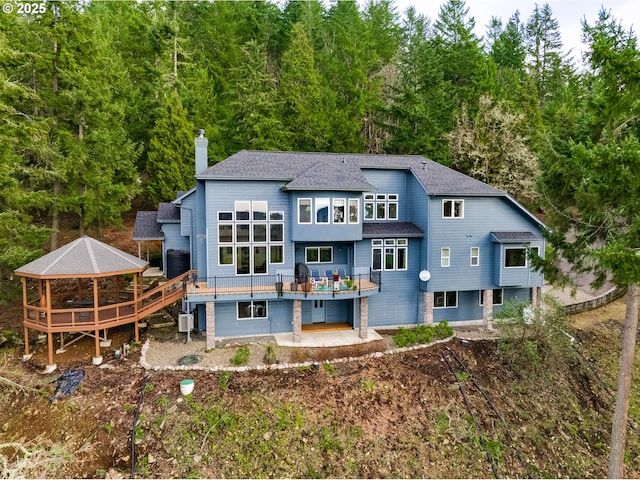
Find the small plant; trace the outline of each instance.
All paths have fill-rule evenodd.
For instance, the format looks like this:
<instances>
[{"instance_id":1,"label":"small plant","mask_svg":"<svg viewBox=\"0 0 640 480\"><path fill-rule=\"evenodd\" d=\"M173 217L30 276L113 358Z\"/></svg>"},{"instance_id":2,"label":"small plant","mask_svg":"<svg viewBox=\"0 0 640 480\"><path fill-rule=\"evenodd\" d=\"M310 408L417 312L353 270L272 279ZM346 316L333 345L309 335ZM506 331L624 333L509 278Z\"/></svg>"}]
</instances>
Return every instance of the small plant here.
<instances>
[{"instance_id":1,"label":"small plant","mask_svg":"<svg viewBox=\"0 0 640 480\"><path fill-rule=\"evenodd\" d=\"M168 407L169 403L170 403L169 400L166 396L160 396L157 400L158 407L159 406L164 408Z\"/></svg>"},{"instance_id":2,"label":"small plant","mask_svg":"<svg viewBox=\"0 0 640 480\"><path fill-rule=\"evenodd\" d=\"M103 428L109 436L112 433L113 427L113 426L111 422L108 423L104 424L102 428Z\"/></svg>"},{"instance_id":3,"label":"small plant","mask_svg":"<svg viewBox=\"0 0 640 480\"><path fill-rule=\"evenodd\" d=\"M276 350L273 344L268 344L265 346L264 361L267 364L273 364L278 363L278 360L276 354Z\"/></svg>"},{"instance_id":4,"label":"small plant","mask_svg":"<svg viewBox=\"0 0 640 480\"><path fill-rule=\"evenodd\" d=\"M470 377L468 373L464 372L456 372L455 375L458 381L464 381L468 379Z\"/></svg>"},{"instance_id":5,"label":"small plant","mask_svg":"<svg viewBox=\"0 0 640 480\"><path fill-rule=\"evenodd\" d=\"M325 371L330 374L334 374L336 370L334 365L328 362L327 362L323 364L323 366Z\"/></svg>"},{"instance_id":6,"label":"small plant","mask_svg":"<svg viewBox=\"0 0 640 480\"><path fill-rule=\"evenodd\" d=\"M129 412L133 411L134 408L133 405L127 403L123 405L123 409L127 412Z\"/></svg>"},{"instance_id":7,"label":"small plant","mask_svg":"<svg viewBox=\"0 0 640 480\"><path fill-rule=\"evenodd\" d=\"M222 371L220 374L218 381L220 388L224 391L228 390L229 386L229 381L231 377L232 373L229 371Z\"/></svg>"},{"instance_id":8,"label":"small plant","mask_svg":"<svg viewBox=\"0 0 640 480\"><path fill-rule=\"evenodd\" d=\"M439 339L443 339L453 336L454 332L453 328L449 325L447 321L442 321L437 323L434 328L435 334Z\"/></svg>"},{"instance_id":9,"label":"small plant","mask_svg":"<svg viewBox=\"0 0 640 480\"><path fill-rule=\"evenodd\" d=\"M96 478L105 478L106 476L106 470L100 468L96 470L95 475Z\"/></svg>"},{"instance_id":10,"label":"small plant","mask_svg":"<svg viewBox=\"0 0 640 480\"><path fill-rule=\"evenodd\" d=\"M242 346L236 351L234 355L230 360L233 365L238 366L245 365L248 361L250 355L250 351L248 346Z\"/></svg>"},{"instance_id":11,"label":"small plant","mask_svg":"<svg viewBox=\"0 0 640 480\"><path fill-rule=\"evenodd\" d=\"M154 385L151 383L146 383L143 389L143 394L145 394L145 395L149 393L154 390Z\"/></svg>"},{"instance_id":12,"label":"small plant","mask_svg":"<svg viewBox=\"0 0 640 480\"><path fill-rule=\"evenodd\" d=\"M373 391L375 386L375 382L373 379L369 378L364 378L366 379L362 379L360 383L360 387L363 391L367 392L371 392Z\"/></svg>"}]
</instances>

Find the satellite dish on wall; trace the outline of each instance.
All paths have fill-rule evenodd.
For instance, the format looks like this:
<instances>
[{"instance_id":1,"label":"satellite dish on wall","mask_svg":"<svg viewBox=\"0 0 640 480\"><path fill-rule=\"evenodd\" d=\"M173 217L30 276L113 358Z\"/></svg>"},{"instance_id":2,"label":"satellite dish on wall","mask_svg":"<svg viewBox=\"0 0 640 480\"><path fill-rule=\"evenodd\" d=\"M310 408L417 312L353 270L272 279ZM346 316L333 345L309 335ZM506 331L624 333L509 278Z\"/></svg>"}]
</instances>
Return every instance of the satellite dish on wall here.
<instances>
[{"instance_id":1,"label":"satellite dish on wall","mask_svg":"<svg viewBox=\"0 0 640 480\"><path fill-rule=\"evenodd\" d=\"M427 270L422 270L421 272L420 270L419 276L420 280L427 282L431 277L431 275L429 271Z\"/></svg>"}]
</instances>

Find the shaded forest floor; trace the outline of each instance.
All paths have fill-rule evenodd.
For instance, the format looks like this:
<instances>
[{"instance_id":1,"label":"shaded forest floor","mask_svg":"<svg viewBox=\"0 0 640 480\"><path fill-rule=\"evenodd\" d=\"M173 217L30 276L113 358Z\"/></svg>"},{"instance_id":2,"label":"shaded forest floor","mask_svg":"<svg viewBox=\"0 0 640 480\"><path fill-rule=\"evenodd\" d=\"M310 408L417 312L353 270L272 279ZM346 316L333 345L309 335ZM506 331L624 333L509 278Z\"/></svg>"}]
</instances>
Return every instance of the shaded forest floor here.
<instances>
[{"instance_id":1,"label":"shaded forest floor","mask_svg":"<svg viewBox=\"0 0 640 480\"><path fill-rule=\"evenodd\" d=\"M615 387L625 299L571 319L579 355L569 347L566 354L527 369L506 363L496 340L474 340L464 347L456 337L447 344L376 358L308 368L254 372L145 371L139 364L140 349L137 345L125 359L105 358L105 369L77 357L56 357L60 370L83 369L86 375L79 389L68 397L49 402L59 373L45 375L39 362L21 363L21 348L0 351L0 456L4 477L129 478L132 468L136 477L167 478L275 477L308 478L492 478L489 455L500 477L538 477L601 478L606 476L610 425L614 403L610 393ZM501 419L491 412L464 374L460 374L475 416L469 415L455 379L440 354L447 345L460 356L503 418L514 441L505 432ZM626 477L640 477L640 441L637 430L628 431ZM105 232L103 240L133 253L138 253L128 231ZM20 307L12 304L2 310L3 325L20 332ZM630 416L635 425L640 423L640 382L635 382ZM178 381L193 377L196 387L192 396L181 396ZM130 341L125 330L117 342Z\"/></svg>"}]
</instances>

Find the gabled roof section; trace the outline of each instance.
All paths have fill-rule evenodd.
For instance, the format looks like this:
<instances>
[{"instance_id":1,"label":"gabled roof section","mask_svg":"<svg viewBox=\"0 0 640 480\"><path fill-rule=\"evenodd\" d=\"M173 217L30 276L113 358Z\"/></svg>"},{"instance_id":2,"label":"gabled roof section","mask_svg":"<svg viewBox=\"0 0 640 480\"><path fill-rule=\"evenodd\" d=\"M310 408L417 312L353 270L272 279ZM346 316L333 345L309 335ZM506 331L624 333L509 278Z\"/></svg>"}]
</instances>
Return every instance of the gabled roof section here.
<instances>
[{"instance_id":1,"label":"gabled roof section","mask_svg":"<svg viewBox=\"0 0 640 480\"><path fill-rule=\"evenodd\" d=\"M158 212L156 211L138 211L136 215L132 239L137 241L146 240L164 240L164 233L160 230L160 225L157 220Z\"/></svg>"},{"instance_id":2,"label":"gabled roof section","mask_svg":"<svg viewBox=\"0 0 640 480\"><path fill-rule=\"evenodd\" d=\"M158 210L157 219L158 223L178 223L180 220L180 211L178 207L172 203L168 202L163 202L158 204Z\"/></svg>"},{"instance_id":3,"label":"gabled roof section","mask_svg":"<svg viewBox=\"0 0 640 480\"><path fill-rule=\"evenodd\" d=\"M285 185L285 189L295 189L322 190L330 187L336 190L344 189L369 190L376 189L368 183L363 173L364 169L396 169L410 171L420 182L428 193L434 195L474 195L503 196L505 193L488 185L419 155L388 155L258 151L243 150L212 166L200 173L197 178L201 180L242 180L246 181L269 180L282 181Z\"/></svg>"},{"instance_id":4,"label":"gabled roof section","mask_svg":"<svg viewBox=\"0 0 640 480\"><path fill-rule=\"evenodd\" d=\"M528 243L532 241L537 241L542 239L542 238L529 231L520 232L512 231L504 231L500 232L491 232L492 240L498 243Z\"/></svg>"},{"instance_id":5,"label":"gabled roof section","mask_svg":"<svg viewBox=\"0 0 640 480\"><path fill-rule=\"evenodd\" d=\"M147 262L114 247L87 236L83 236L33 261L17 269L15 273L22 276L41 278L62 278L66 277L79 278L85 278L107 276L118 274L138 272L143 271L148 266Z\"/></svg>"},{"instance_id":6,"label":"gabled roof section","mask_svg":"<svg viewBox=\"0 0 640 480\"><path fill-rule=\"evenodd\" d=\"M305 170L300 172L294 179L285 185L284 190L329 190L352 191L360 192L364 191L375 190L375 187L368 182L360 169L340 162L337 164L322 160L315 163Z\"/></svg>"},{"instance_id":7,"label":"gabled roof section","mask_svg":"<svg viewBox=\"0 0 640 480\"><path fill-rule=\"evenodd\" d=\"M363 238L386 238L405 237L420 238L424 237L424 232L414 224L410 222L367 222L363 224Z\"/></svg>"},{"instance_id":8,"label":"gabled roof section","mask_svg":"<svg viewBox=\"0 0 640 480\"><path fill-rule=\"evenodd\" d=\"M176 205L180 205L183 200L193 193L197 189L193 188L187 191L178 191L177 196L176 194L176 199L175 199L171 202Z\"/></svg>"}]
</instances>

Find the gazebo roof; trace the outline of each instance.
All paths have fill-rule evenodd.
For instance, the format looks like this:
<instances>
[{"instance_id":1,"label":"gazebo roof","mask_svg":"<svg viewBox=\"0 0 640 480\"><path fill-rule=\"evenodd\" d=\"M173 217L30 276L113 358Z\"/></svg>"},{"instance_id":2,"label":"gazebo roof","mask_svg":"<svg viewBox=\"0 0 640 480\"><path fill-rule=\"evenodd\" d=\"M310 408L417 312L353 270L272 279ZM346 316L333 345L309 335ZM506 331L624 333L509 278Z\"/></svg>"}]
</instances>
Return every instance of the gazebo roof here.
<instances>
[{"instance_id":1,"label":"gazebo roof","mask_svg":"<svg viewBox=\"0 0 640 480\"><path fill-rule=\"evenodd\" d=\"M140 272L147 268L148 262L87 236L83 236L17 269L15 273L21 276L40 278L80 278L103 277L120 274Z\"/></svg>"}]
</instances>

